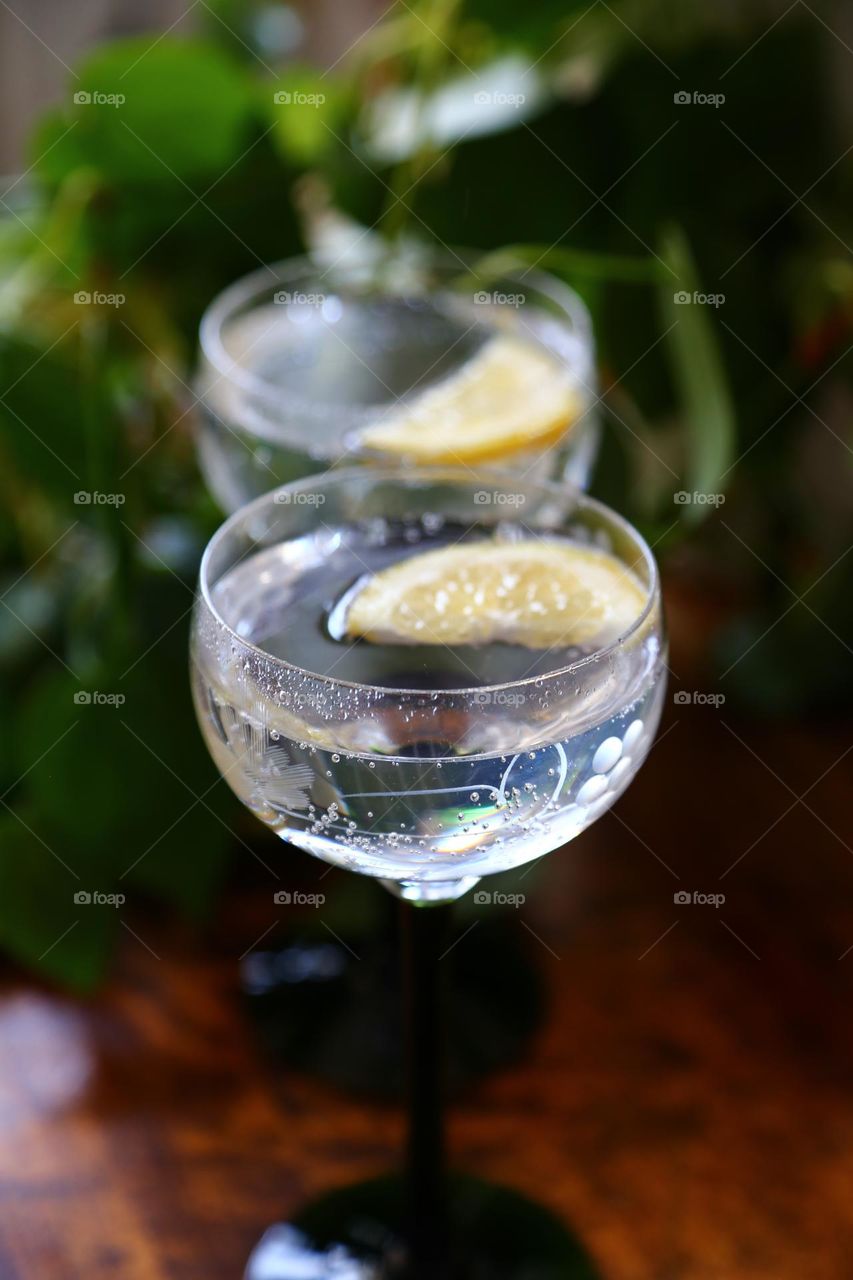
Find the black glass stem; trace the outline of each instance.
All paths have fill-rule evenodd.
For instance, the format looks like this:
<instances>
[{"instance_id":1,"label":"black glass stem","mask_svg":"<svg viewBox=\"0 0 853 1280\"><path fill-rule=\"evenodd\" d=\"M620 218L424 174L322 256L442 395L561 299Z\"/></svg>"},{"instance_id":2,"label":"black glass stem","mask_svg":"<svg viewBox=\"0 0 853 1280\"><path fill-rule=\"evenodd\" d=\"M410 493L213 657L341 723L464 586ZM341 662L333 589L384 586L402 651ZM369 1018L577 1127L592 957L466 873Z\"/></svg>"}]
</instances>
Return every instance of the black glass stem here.
<instances>
[{"instance_id":1,"label":"black glass stem","mask_svg":"<svg viewBox=\"0 0 853 1280\"><path fill-rule=\"evenodd\" d=\"M581 1246L547 1211L513 1191L463 1176L448 1177L445 1168L444 1117L444 1025L442 987L449 984L450 906L416 906L403 901L400 905L404 977L403 1006L407 1068L408 1134L404 1178L384 1177L333 1191L306 1206L291 1222L270 1227L252 1253L243 1280L330 1280L334 1276L357 1280L598 1280L597 1272Z\"/></svg>"},{"instance_id":2,"label":"black glass stem","mask_svg":"<svg viewBox=\"0 0 853 1280\"><path fill-rule=\"evenodd\" d=\"M405 980L404 991L404 1016L407 1068L407 1142L406 1165L408 1273L411 1280L433 1280L436 1275L447 1275L449 1251L447 1184L445 1167L443 1018L441 992L443 976L440 962L447 937L450 907L442 905L418 906L402 902L401 917Z\"/></svg>"}]
</instances>

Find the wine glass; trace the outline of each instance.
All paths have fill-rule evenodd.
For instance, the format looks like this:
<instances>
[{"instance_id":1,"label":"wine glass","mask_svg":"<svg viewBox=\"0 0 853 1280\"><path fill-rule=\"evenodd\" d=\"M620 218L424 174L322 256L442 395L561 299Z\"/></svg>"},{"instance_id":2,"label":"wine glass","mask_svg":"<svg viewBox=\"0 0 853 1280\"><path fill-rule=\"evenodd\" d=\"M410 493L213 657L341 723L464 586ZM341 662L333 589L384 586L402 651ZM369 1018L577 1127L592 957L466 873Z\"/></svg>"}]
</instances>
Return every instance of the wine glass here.
<instances>
[{"instance_id":1,"label":"wine glass","mask_svg":"<svg viewBox=\"0 0 853 1280\"><path fill-rule=\"evenodd\" d=\"M536 1276L543 1280L594 1275L582 1249L541 1208L508 1191L444 1175L442 1131L439 994L444 918L449 905L487 876L528 862L564 845L602 814L631 782L650 748L664 697L666 652L658 578L652 554L639 534L613 511L565 484L492 475L488 489L462 469L383 470L354 466L303 480L258 498L225 521L204 552L193 625L192 684L201 729L216 764L243 803L286 841L334 865L377 878L400 900L406 960L410 1135L405 1179L382 1179L332 1195L266 1235L249 1261L247 1280L287 1280L315 1276ZM472 558L489 540L502 546L548 542L601 554L635 583L637 607L619 633L582 644L569 634L544 648L497 642L475 645L415 644L351 639L346 619L358 592L390 566L440 548L464 546Z\"/></svg>"},{"instance_id":2,"label":"wine glass","mask_svg":"<svg viewBox=\"0 0 853 1280\"><path fill-rule=\"evenodd\" d=\"M584 488L598 447L596 379L592 328L586 306L570 287L541 270L484 274L472 252L421 248L402 253L389 248L366 257L351 252L327 264L303 257L265 266L230 285L210 305L201 321L198 384L200 403L198 442L202 466L211 491L227 512L276 486L347 461L390 465L395 460L365 445L364 429L392 409L459 372L489 340L499 334L520 339L551 358L577 392L577 412L561 439L549 446L496 453L493 464L526 473L565 478ZM477 465L493 465L486 454Z\"/></svg>"},{"instance_id":3,"label":"wine glass","mask_svg":"<svg viewBox=\"0 0 853 1280\"><path fill-rule=\"evenodd\" d=\"M198 448L210 489L224 509L231 512L272 487L347 460L380 466L384 455L363 446L365 424L457 376L496 335L509 335L546 354L577 393L578 415L547 448L530 446L479 459L476 470L497 465L524 474L566 478L584 488L599 444L593 329L586 307L574 291L545 271L494 271L478 253L413 246L376 248L369 236L335 260L293 259L265 267L232 284L210 304L200 328ZM293 1063L351 1089L385 1096L399 1092L402 1064L395 1055L394 1004L389 998L387 972L397 928L388 908L376 902L383 919L365 947L297 936L280 948L255 950L241 964L247 1006L264 1042ZM539 1022L545 997L512 911L495 911L477 934L477 955L468 947L452 954L454 1007L448 1069L454 1087L517 1059ZM318 981L332 1003L353 1011L345 1023L320 1013ZM363 954L362 963L353 964L352 948ZM497 998L499 986L516 998Z\"/></svg>"}]
</instances>

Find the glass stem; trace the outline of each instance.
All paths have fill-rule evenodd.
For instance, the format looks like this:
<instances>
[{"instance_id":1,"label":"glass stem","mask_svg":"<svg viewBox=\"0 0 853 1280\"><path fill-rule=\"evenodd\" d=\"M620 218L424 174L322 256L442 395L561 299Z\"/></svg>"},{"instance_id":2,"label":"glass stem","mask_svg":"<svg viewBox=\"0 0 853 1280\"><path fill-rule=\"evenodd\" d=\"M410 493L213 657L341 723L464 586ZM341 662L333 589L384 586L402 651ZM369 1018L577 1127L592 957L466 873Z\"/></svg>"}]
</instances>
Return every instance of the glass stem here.
<instances>
[{"instance_id":1,"label":"glass stem","mask_svg":"<svg viewBox=\"0 0 853 1280\"><path fill-rule=\"evenodd\" d=\"M401 912L405 974L404 1009L407 1062L407 1191L409 1271L410 1280L432 1280L447 1273L448 1235L446 1195L443 1090L443 1022L441 1014L441 960L450 912L450 906L415 906L402 901Z\"/></svg>"}]
</instances>

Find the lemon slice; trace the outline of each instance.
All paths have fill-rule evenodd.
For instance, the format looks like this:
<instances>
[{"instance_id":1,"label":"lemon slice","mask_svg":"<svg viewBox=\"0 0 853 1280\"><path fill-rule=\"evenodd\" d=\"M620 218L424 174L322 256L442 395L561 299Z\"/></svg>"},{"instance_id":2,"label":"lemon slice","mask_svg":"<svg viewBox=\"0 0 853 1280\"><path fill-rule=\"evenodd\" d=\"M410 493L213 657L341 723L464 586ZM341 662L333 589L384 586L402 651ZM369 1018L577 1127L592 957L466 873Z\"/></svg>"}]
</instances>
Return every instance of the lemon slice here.
<instances>
[{"instance_id":1,"label":"lemon slice","mask_svg":"<svg viewBox=\"0 0 853 1280\"><path fill-rule=\"evenodd\" d=\"M535 446L546 447L556 442L579 417L585 407L579 391L555 359L531 344L503 334L490 340L458 371L362 430L358 443L364 448L420 463L471 462L496 460Z\"/></svg>"},{"instance_id":2,"label":"lemon slice","mask_svg":"<svg viewBox=\"0 0 853 1280\"><path fill-rule=\"evenodd\" d=\"M375 643L469 645L504 642L536 649L576 646L599 648L616 640L641 614L647 597L638 579L613 556L601 550L564 541L531 539L518 542L492 540L444 547L407 558L367 579L351 596L346 617L346 633Z\"/></svg>"}]
</instances>

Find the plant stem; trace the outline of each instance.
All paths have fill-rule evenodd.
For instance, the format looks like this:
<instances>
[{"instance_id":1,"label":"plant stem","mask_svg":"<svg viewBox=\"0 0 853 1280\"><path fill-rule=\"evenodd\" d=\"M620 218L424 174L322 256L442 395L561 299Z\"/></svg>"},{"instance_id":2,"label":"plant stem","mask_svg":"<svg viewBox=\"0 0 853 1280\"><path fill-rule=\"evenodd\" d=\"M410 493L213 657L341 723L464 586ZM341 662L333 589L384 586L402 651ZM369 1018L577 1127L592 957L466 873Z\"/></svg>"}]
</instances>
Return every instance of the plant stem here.
<instances>
[{"instance_id":1,"label":"plant stem","mask_svg":"<svg viewBox=\"0 0 853 1280\"><path fill-rule=\"evenodd\" d=\"M415 36L415 53L411 88L417 97L420 128L428 104L429 96L441 80L448 63L453 57L454 30L462 0L428 0L418 6L423 12L411 11L410 23ZM420 141L411 155L399 163L391 175L388 195L379 225L380 230L388 240L393 240L403 232L411 216L403 198L413 190L420 178L433 165L437 152L432 141L427 138Z\"/></svg>"}]
</instances>

